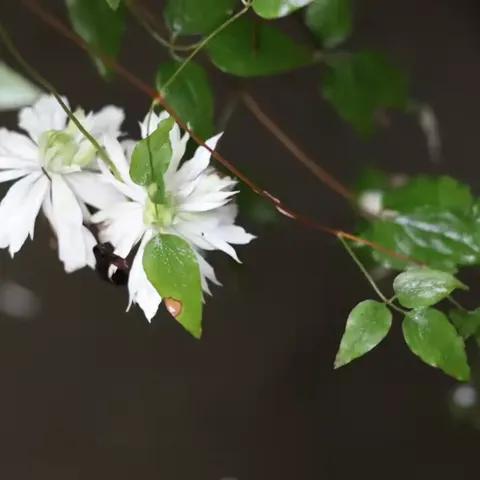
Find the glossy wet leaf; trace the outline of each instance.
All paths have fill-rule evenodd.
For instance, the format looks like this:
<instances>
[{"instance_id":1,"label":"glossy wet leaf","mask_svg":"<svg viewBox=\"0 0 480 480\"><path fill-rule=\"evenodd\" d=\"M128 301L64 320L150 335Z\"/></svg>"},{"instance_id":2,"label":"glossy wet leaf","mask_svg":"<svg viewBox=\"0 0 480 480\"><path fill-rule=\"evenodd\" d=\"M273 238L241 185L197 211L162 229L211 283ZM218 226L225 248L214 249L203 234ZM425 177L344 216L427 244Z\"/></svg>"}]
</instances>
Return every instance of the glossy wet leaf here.
<instances>
[{"instance_id":1,"label":"glossy wet leaf","mask_svg":"<svg viewBox=\"0 0 480 480\"><path fill-rule=\"evenodd\" d=\"M151 133L148 137L137 142L132 154L130 168L130 176L133 182L139 185L150 186L155 183L156 187L154 194L151 198L154 203L162 203L164 195L163 175L167 169L171 159L172 151L169 134L174 122L173 118L170 117L160 122L155 131Z\"/></svg>"},{"instance_id":2,"label":"glossy wet leaf","mask_svg":"<svg viewBox=\"0 0 480 480\"><path fill-rule=\"evenodd\" d=\"M305 21L310 30L318 37L327 48L331 48L336 46L343 42L351 33L352 27L352 0L314 0L308 7L306 11Z\"/></svg>"},{"instance_id":3,"label":"glossy wet leaf","mask_svg":"<svg viewBox=\"0 0 480 480\"><path fill-rule=\"evenodd\" d=\"M312 63L312 52L306 47L297 43L278 29L267 23L258 22L250 18L242 17L234 22L209 42L205 48L213 63L222 71L235 75L245 77L261 76L282 73Z\"/></svg>"},{"instance_id":4,"label":"glossy wet leaf","mask_svg":"<svg viewBox=\"0 0 480 480\"><path fill-rule=\"evenodd\" d=\"M433 207L416 208L411 214L401 214L393 218L373 221L361 234L365 239L424 263L432 268L449 271L455 271L457 267L462 266L474 265L480 263L480 224L476 222L472 214L465 214ZM372 254L375 260L381 265L388 268L404 269L410 264L378 250L373 250Z\"/></svg>"},{"instance_id":5,"label":"glossy wet leaf","mask_svg":"<svg viewBox=\"0 0 480 480\"><path fill-rule=\"evenodd\" d=\"M473 201L469 186L447 176L430 176L420 175L413 178L405 185L401 187L393 189L386 193L384 200L385 207L400 212L410 212L419 207L430 206L440 209L455 210L466 212L472 207Z\"/></svg>"},{"instance_id":6,"label":"glossy wet leaf","mask_svg":"<svg viewBox=\"0 0 480 480\"><path fill-rule=\"evenodd\" d=\"M115 60L119 53L121 40L124 29L124 21L121 9L113 10L105 1L99 0L66 0L67 9L72 26L76 33L86 41L89 45L98 50L109 58ZM110 68L96 56L92 54L93 59L101 75L106 78L110 78L112 72Z\"/></svg>"},{"instance_id":7,"label":"glossy wet leaf","mask_svg":"<svg viewBox=\"0 0 480 480\"><path fill-rule=\"evenodd\" d=\"M189 123L194 132L204 140L212 136L213 132L213 126L212 122L213 114L213 98L207 75L201 66L193 62L189 62L168 87L167 91L163 92L163 86L175 72L182 63L175 60L168 60L162 63L157 71L156 78L156 87L163 95L167 103L184 122Z\"/></svg>"},{"instance_id":8,"label":"glossy wet leaf","mask_svg":"<svg viewBox=\"0 0 480 480\"><path fill-rule=\"evenodd\" d=\"M164 11L165 24L174 32L181 35L204 34L208 34L230 17L237 3L236 0L167 0Z\"/></svg>"},{"instance_id":9,"label":"glossy wet leaf","mask_svg":"<svg viewBox=\"0 0 480 480\"><path fill-rule=\"evenodd\" d=\"M464 311L457 308L449 310L449 317L452 322L455 326L460 335L466 340L472 336L478 336L480 333L480 309L478 308L472 311Z\"/></svg>"},{"instance_id":10,"label":"glossy wet leaf","mask_svg":"<svg viewBox=\"0 0 480 480\"><path fill-rule=\"evenodd\" d=\"M469 367L467 363L464 342L454 327L443 313L433 308L426 308L417 310L406 316L403 321L402 327L405 340L411 351L422 359L427 364L441 369L446 373L461 381L468 381L470 376Z\"/></svg>"},{"instance_id":11,"label":"glossy wet leaf","mask_svg":"<svg viewBox=\"0 0 480 480\"><path fill-rule=\"evenodd\" d=\"M121 0L106 0L107 4L114 10L118 9L118 8L120 4Z\"/></svg>"},{"instance_id":12,"label":"glossy wet leaf","mask_svg":"<svg viewBox=\"0 0 480 480\"><path fill-rule=\"evenodd\" d=\"M354 127L360 134L369 135L374 132L377 121L377 116L386 109L405 110L409 101L409 90L406 75L391 60L381 53L368 50L364 50L353 54L341 54L328 61L321 88L323 97L335 108L340 116Z\"/></svg>"},{"instance_id":13,"label":"glossy wet leaf","mask_svg":"<svg viewBox=\"0 0 480 480\"><path fill-rule=\"evenodd\" d=\"M252 5L255 12L261 17L269 19L283 17L311 3L313 0L254 0Z\"/></svg>"},{"instance_id":14,"label":"glossy wet leaf","mask_svg":"<svg viewBox=\"0 0 480 480\"><path fill-rule=\"evenodd\" d=\"M172 235L165 235L161 234L153 238L146 246L143 258L143 264L147 277L163 299L168 310L185 329L198 339L201 335L202 305L202 293L199 267L194 252L187 242L179 237Z\"/></svg>"},{"instance_id":15,"label":"glossy wet leaf","mask_svg":"<svg viewBox=\"0 0 480 480\"><path fill-rule=\"evenodd\" d=\"M366 300L361 302L351 311L347 320L345 331L335 361L335 368L338 368L367 353L380 343L387 334L391 326L392 320L392 315L389 309L382 303L371 300Z\"/></svg>"},{"instance_id":16,"label":"glossy wet leaf","mask_svg":"<svg viewBox=\"0 0 480 480\"><path fill-rule=\"evenodd\" d=\"M425 268L416 268L400 273L394 280L393 287L400 304L408 308L418 308L431 306L439 302L450 295L452 291L458 288L467 290L469 288L461 282L454 276L446 272Z\"/></svg>"},{"instance_id":17,"label":"glossy wet leaf","mask_svg":"<svg viewBox=\"0 0 480 480\"><path fill-rule=\"evenodd\" d=\"M39 88L24 77L19 73L12 69L6 64L4 62L0 62L0 111L8 110L12 110L31 105L38 99L42 92Z\"/></svg>"}]
</instances>

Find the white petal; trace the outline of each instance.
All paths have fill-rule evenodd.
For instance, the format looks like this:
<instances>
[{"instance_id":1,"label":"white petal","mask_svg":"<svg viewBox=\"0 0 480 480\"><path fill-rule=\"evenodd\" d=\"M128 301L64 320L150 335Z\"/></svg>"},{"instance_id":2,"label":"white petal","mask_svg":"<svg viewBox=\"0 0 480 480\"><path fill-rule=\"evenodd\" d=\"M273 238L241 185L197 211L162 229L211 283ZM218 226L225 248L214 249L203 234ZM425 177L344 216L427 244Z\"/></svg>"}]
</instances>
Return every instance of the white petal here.
<instances>
[{"instance_id":1,"label":"white petal","mask_svg":"<svg viewBox=\"0 0 480 480\"><path fill-rule=\"evenodd\" d=\"M175 188L179 188L182 184L195 180L200 174L206 170L209 165L211 153L203 146L199 146L196 151L192 159L185 162L172 179L172 182ZM215 150L216 144L223 134L221 133L204 142L211 148Z\"/></svg>"},{"instance_id":2,"label":"white petal","mask_svg":"<svg viewBox=\"0 0 480 480\"><path fill-rule=\"evenodd\" d=\"M147 277L143 267L143 256L146 245L151 238L151 235L145 234L141 242L138 250L133 261L129 276L128 286L130 297L129 308L132 303L137 303L142 309L146 317L150 322L157 312L162 299Z\"/></svg>"},{"instance_id":3,"label":"white petal","mask_svg":"<svg viewBox=\"0 0 480 480\"><path fill-rule=\"evenodd\" d=\"M146 228L143 222L143 207L137 203L133 202L123 202L108 209L102 210L93 215L92 220L95 223L101 223L99 235L102 242L110 242L115 248L115 254L125 258L144 235Z\"/></svg>"},{"instance_id":4,"label":"white petal","mask_svg":"<svg viewBox=\"0 0 480 480\"><path fill-rule=\"evenodd\" d=\"M216 277L213 267L207 262L203 256L196 251L195 252L196 256L199 266L201 275L208 279L209 280L216 285L221 286L221 284Z\"/></svg>"},{"instance_id":5,"label":"white petal","mask_svg":"<svg viewBox=\"0 0 480 480\"><path fill-rule=\"evenodd\" d=\"M177 124L175 124L170 133L169 137L171 142L172 148L172 156L167 170L164 175L164 180L166 185L168 185L173 177L177 170L181 160L184 156L187 144L190 137L188 133L185 133L180 139L180 130Z\"/></svg>"},{"instance_id":6,"label":"white petal","mask_svg":"<svg viewBox=\"0 0 480 480\"><path fill-rule=\"evenodd\" d=\"M210 167L205 172L195 190L194 194L196 195L200 193L207 193L216 191L229 191L237 182L236 180L230 177L220 177L216 171Z\"/></svg>"},{"instance_id":7,"label":"white petal","mask_svg":"<svg viewBox=\"0 0 480 480\"><path fill-rule=\"evenodd\" d=\"M208 242L214 247L219 250L221 250L230 256L239 263L241 263L233 247L228 243L224 239L212 232L204 232L203 238Z\"/></svg>"},{"instance_id":8,"label":"white petal","mask_svg":"<svg viewBox=\"0 0 480 480\"><path fill-rule=\"evenodd\" d=\"M108 169L103 162L100 162L100 166L102 173L104 182L111 185L123 195L139 203L144 204L146 200L147 196L146 189L132 182L126 183L120 181L115 178Z\"/></svg>"},{"instance_id":9,"label":"white petal","mask_svg":"<svg viewBox=\"0 0 480 480\"><path fill-rule=\"evenodd\" d=\"M226 205L220 208L215 212L218 218L220 223L226 225L233 224L238 213L238 207L236 203L231 202Z\"/></svg>"},{"instance_id":10,"label":"white petal","mask_svg":"<svg viewBox=\"0 0 480 480\"><path fill-rule=\"evenodd\" d=\"M216 235L221 238L225 241L229 243L236 244L248 244L252 240L256 238L255 236L248 233L241 227L236 225L220 226L215 232Z\"/></svg>"},{"instance_id":11,"label":"white petal","mask_svg":"<svg viewBox=\"0 0 480 480\"><path fill-rule=\"evenodd\" d=\"M180 211L198 212L216 209L224 205L230 201L230 198L239 191L232 191L222 192L214 191L207 193L197 193L195 192L191 195L183 202L178 207Z\"/></svg>"},{"instance_id":12,"label":"white petal","mask_svg":"<svg viewBox=\"0 0 480 480\"><path fill-rule=\"evenodd\" d=\"M19 251L28 236L32 239L34 238L34 230L35 222L44 199L49 194L50 180L44 175L39 178L28 192L28 196L25 200L23 208L18 213L15 225L11 224L11 236L9 252L12 256Z\"/></svg>"},{"instance_id":13,"label":"white petal","mask_svg":"<svg viewBox=\"0 0 480 480\"><path fill-rule=\"evenodd\" d=\"M4 248L10 245L10 240L12 233L10 226L14 222L23 206L28 194L32 187L41 176L43 176L40 172L29 175L14 183L10 188L0 204L0 247Z\"/></svg>"},{"instance_id":14,"label":"white petal","mask_svg":"<svg viewBox=\"0 0 480 480\"><path fill-rule=\"evenodd\" d=\"M38 147L28 136L1 128L0 131L0 168L21 168L25 166L38 166Z\"/></svg>"},{"instance_id":15,"label":"white petal","mask_svg":"<svg viewBox=\"0 0 480 480\"><path fill-rule=\"evenodd\" d=\"M208 150L201 144L197 149L194 155L193 159L196 159L199 164L204 164L208 165L210 161L211 154L209 150ZM214 136L207 140L206 140L205 144L213 150L215 150L218 142L221 138L223 134L223 132Z\"/></svg>"},{"instance_id":16,"label":"white petal","mask_svg":"<svg viewBox=\"0 0 480 480\"><path fill-rule=\"evenodd\" d=\"M25 242L29 234L33 239L33 233L35 221L43 201L48 191L49 181L45 175L34 174L24 178L27 180L22 188L28 187L22 196L22 201L13 212L13 214L9 219L6 228L8 228L8 237L9 251L12 256L19 251ZM36 177L35 181L31 183L32 178Z\"/></svg>"},{"instance_id":17,"label":"white petal","mask_svg":"<svg viewBox=\"0 0 480 480\"><path fill-rule=\"evenodd\" d=\"M6 170L0 171L0 183L3 182L9 181L15 179L25 176L31 173L31 171L30 170L20 169L17 169L13 170Z\"/></svg>"},{"instance_id":18,"label":"white petal","mask_svg":"<svg viewBox=\"0 0 480 480\"><path fill-rule=\"evenodd\" d=\"M90 124L88 130L90 134L96 138L105 136L110 136L114 138L118 137L120 134L120 127L124 120L124 113L122 109L112 105L108 105L97 112L92 114L90 118Z\"/></svg>"},{"instance_id":19,"label":"white petal","mask_svg":"<svg viewBox=\"0 0 480 480\"><path fill-rule=\"evenodd\" d=\"M208 295L212 295L212 294L207 281L208 280L217 285L221 285L217 279L214 272L213 267L205 260L201 254L194 250L197 260L198 264L199 264L201 284L203 292L207 293Z\"/></svg>"},{"instance_id":20,"label":"white petal","mask_svg":"<svg viewBox=\"0 0 480 480\"><path fill-rule=\"evenodd\" d=\"M0 110L9 110L27 106L32 104L42 93L42 91L27 79L12 69L3 62L0 62Z\"/></svg>"},{"instance_id":21,"label":"white petal","mask_svg":"<svg viewBox=\"0 0 480 480\"><path fill-rule=\"evenodd\" d=\"M59 258L64 264L66 272L72 272L87 265L92 266L95 264L95 260L92 249L96 242L94 236L83 225L83 214L82 209L74 194L60 174L51 174L52 184L52 190L51 201L48 197L44 205L44 212L50 220L57 234Z\"/></svg>"},{"instance_id":22,"label":"white petal","mask_svg":"<svg viewBox=\"0 0 480 480\"><path fill-rule=\"evenodd\" d=\"M201 229L195 227L195 225L187 222L183 222L185 223L180 223L171 227L172 234L176 234L184 238L188 243L192 244L201 249L206 250L213 250L217 247L214 246L204 238Z\"/></svg>"},{"instance_id":23,"label":"white petal","mask_svg":"<svg viewBox=\"0 0 480 480\"><path fill-rule=\"evenodd\" d=\"M106 152L120 175L121 179L125 182L131 182L130 177L129 170L130 166L125 155L125 151L122 145L114 138L108 136L103 138L103 142Z\"/></svg>"},{"instance_id":24,"label":"white petal","mask_svg":"<svg viewBox=\"0 0 480 480\"><path fill-rule=\"evenodd\" d=\"M83 171L84 172L73 173L65 176L65 179L76 195L83 202L98 209L103 209L120 202L124 201L124 196L110 184L105 182L103 174L93 172Z\"/></svg>"},{"instance_id":25,"label":"white petal","mask_svg":"<svg viewBox=\"0 0 480 480\"><path fill-rule=\"evenodd\" d=\"M141 138L145 138L155 131L159 123L170 116L168 112L164 110L158 115L154 112L148 112L144 118L144 120L140 122Z\"/></svg>"},{"instance_id":26,"label":"white petal","mask_svg":"<svg viewBox=\"0 0 480 480\"><path fill-rule=\"evenodd\" d=\"M38 139L42 133L48 130L61 130L66 127L67 115L53 95L44 95L31 107L26 107L19 112L19 126L28 133L33 140L38 143ZM68 100L62 96L62 100L68 105Z\"/></svg>"},{"instance_id":27,"label":"white petal","mask_svg":"<svg viewBox=\"0 0 480 480\"><path fill-rule=\"evenodd\" d=\"M183 204L179 207L179 211L184 212L203 212L217 209L227 203L230 199L224 199L224 200L213 202L191 202Z\"/></svg>"}]
</instances>

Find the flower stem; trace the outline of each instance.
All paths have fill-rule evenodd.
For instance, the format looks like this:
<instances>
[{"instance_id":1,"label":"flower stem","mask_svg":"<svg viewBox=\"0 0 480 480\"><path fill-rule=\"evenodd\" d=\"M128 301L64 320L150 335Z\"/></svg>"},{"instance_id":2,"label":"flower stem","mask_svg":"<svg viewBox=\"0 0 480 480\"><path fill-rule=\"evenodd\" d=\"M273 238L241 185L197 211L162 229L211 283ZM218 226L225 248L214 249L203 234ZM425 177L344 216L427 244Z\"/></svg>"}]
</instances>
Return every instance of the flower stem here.
<instances>
[{"instance_id":1,"label":"flower stem","mask_svg":"<svg viewBox=\"0 0 480 480\"><path fill-rule=\"evenodd\" d=\"M193 58L206 44L228 26L236 20L245 14L249 9L251 4L251 0L246 2L244 8L239 11L228 19L198 43L194 50L188 55L178 68L173 74L165 83L162 88L162 96L167 90L170 85Z\"/></svg>"},{"instance_id":2,"label":"flower stem","mask_svg":"<svg viewBox=\"0 0 480 480\"><path fill-rule=\"evenodd\" d=\"M408 312L397 306L393 302L394 296L392 299L388 299L381 291L367 270L358 258L347 242L342 234L338 234L337 237L343 245L346 250L352 258L368 281L381 300L387 305L393 309L397 311L403 315L406 315Z\"/></svg>"},{"instance_id":3,"label":"flower stem","mask_svg":"<svg viewBox=\"0 0 480 480\"><path fill-rule=\"evenodd\" d=\"M19 63L29 74L30 76L53 95L67 115L70 121L72 121L84 136L92 145L95 148L99 155L112 170L117 177L118 174L115 166L102 146L98 142L85 128L65 103L62 99L59 93L51 83L47 80L35 69L26 61L14 45L9 35L1 23L0 24L0 37L2 41L13 56Z\"/></svg>"},{"instance_id":4,"label":"flower stem","mask_svg":"<svg viewBox=\"0 0 480 480\"><path fill-rule=\"evenodd\" d=\"M156 178L155 171L153 165L153 161L151 148L150 143L150 130L151 118L154 112L154 108L159 104L155 98L150 106L149 111L147 117L147 128L146 134L147 142L149 157L149 161L151 172L151 177L155 185L156 183ZM154 203L156 218L158 218L158 207L157 203Z\"/></svg>"}]
</instances>

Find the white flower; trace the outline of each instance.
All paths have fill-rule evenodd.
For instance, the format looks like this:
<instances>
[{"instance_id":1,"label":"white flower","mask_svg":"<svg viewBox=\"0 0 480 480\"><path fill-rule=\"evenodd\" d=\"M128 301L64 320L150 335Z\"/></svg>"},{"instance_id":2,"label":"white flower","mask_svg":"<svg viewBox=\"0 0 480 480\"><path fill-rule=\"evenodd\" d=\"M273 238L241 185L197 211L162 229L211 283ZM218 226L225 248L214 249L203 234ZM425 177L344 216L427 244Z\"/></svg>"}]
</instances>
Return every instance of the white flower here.
<instances>
[{"instance_id":1,"label":"white flower","mask_svg":"<svg viewBox=\"0 0 480 480\"><path fill-rule=\"evenodd\" d=\"M188 133L181 137L180 128L175 123L169 135L172 148L172 157L168 168L164 175L164 181L167 200L165 204L155 206L150 200L146 188L133 183L129 174L129 163L121 145L115 140L105 139L106 150L118 170L121 182L104 166L104 171L108 182L124 194L126 198L116 205L98 212L92 217L92 221L101 223L100 241L113 243L116 254L124 258L139 243L131 268L128 284L130 301L127 310L134 302L140 306L149 321L155 315L162 299L147 278L142 261L145 245L158 233L170 233L181 237L187 241L195 251L199 265L203 290L210 294L206 279L219 285L212 267L203 257L201 251L220 249L239 262L232 244L247 244L254 238L241 227L234 224L237 211L235 205L229 201L236 192L231 189L237 182L229 177L221 177L210 165L210 152L203 147L199 147L192 158L180 165L189 138ZM160 121L169 116L165 111L161 116L151 115L151 125L147 128L147 117L141 125L142 137L146 137L148 132L153 132ZM221 135L217 135L206 142L213 150Z\"/></svg>"},{"instance_id":2,"label":"white flower","mask_svg":"<svg viewBox=\"0 0 480 480\"><path fill-rule=\"evenodd\" d=\"M17 180L10 188L0 204L0 248L8 248L12 256L21 249L28 235L33 238L35 221L41 207L58 238L58 253L67 273L88 265L94 267L95 260L92 250L96 242L92 233L82 224L90 218L86 204L99 209L104 208L120 199L117 191L102 181L103 175L95 170L96 150L73 123L68 121L67 115L53 96L44 95L31 107L22 109L19 113L19 125L29 136L0 128L0 182ZM116 107L108 106L98 112L86 115L78 110L75 115L91 135L98 139L108 135L115 137L120 134L119 129L123 119L123 112Z\"/></svg>"}]
</instances>

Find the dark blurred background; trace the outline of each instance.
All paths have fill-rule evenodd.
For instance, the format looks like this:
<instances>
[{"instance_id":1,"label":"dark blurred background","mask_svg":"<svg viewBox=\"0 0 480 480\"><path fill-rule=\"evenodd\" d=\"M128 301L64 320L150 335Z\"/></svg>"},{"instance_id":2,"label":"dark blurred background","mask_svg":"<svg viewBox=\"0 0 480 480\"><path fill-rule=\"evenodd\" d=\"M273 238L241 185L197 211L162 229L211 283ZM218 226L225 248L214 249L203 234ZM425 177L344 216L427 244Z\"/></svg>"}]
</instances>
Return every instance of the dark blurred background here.
<instances>
[{"instance_id":1,"label":"dark blurred background","mask_svg":"<svg viewBox=\"0 0 480 480\"><path fill-rule=\"evenodd\" d=\"M224 256L212 256L224 286L215 290L204 311L204 336L199 343L163 312L149 325L137 308L126 314L127 292L104 283L89 269L67 276L50 245L48 228L37 221L36 240L27 244L13 261L2 252L0 273L0 478L48 480L160 478L170 480L344 479L358 477L398 479L452 479L475 475L480 445L480 432L455 423L448 412L447 397L456 382L422 363L407 350L397 321L387 339L369 355L336 372L332 365L348 313L358 301L375 296L352 261L334 239L285 220L271 229L249 226L259 238L238 252L245 265L233 275ZM361 142L318 95L319 69L305 69L273 78L251 80L245 83L266 111L318 162L345 183L351 182L367 161L390 172L446 172L470 184L478 192L479 159L480 6L477 0L359 0L352 47L371 46L387 50L411 75L416 97L431 104L438 115L443 143L443 163L437 167L429 161L425 140L413 117L398 118L370 142ZM150 100L120 78L107 85L100 79L86 54L42 23L17 1L1 0L0 15L22 53L74 103L95 111L109 102L124 107L128 116L126 128L134 135ZM247 167L267 189L293 207L331 226L351 230L355 222L345 202L311 176L241 106L230 120L220 151L240 169ZM149 83L165 52L131 19L120 62ZM230 92L222 75L210 72L220 108ZM295 15L279 24L299 40L306 36ZM65 18L63 1L44 0L41 5ZM0 125L15 129L16 113L1 114ZM474 292L480 291L479 275L474 272L467 278ZM161 2L151 2L152 10L161 15ZM479 304L473 292L466 302Z\"/></svg>"}]
</instances>

